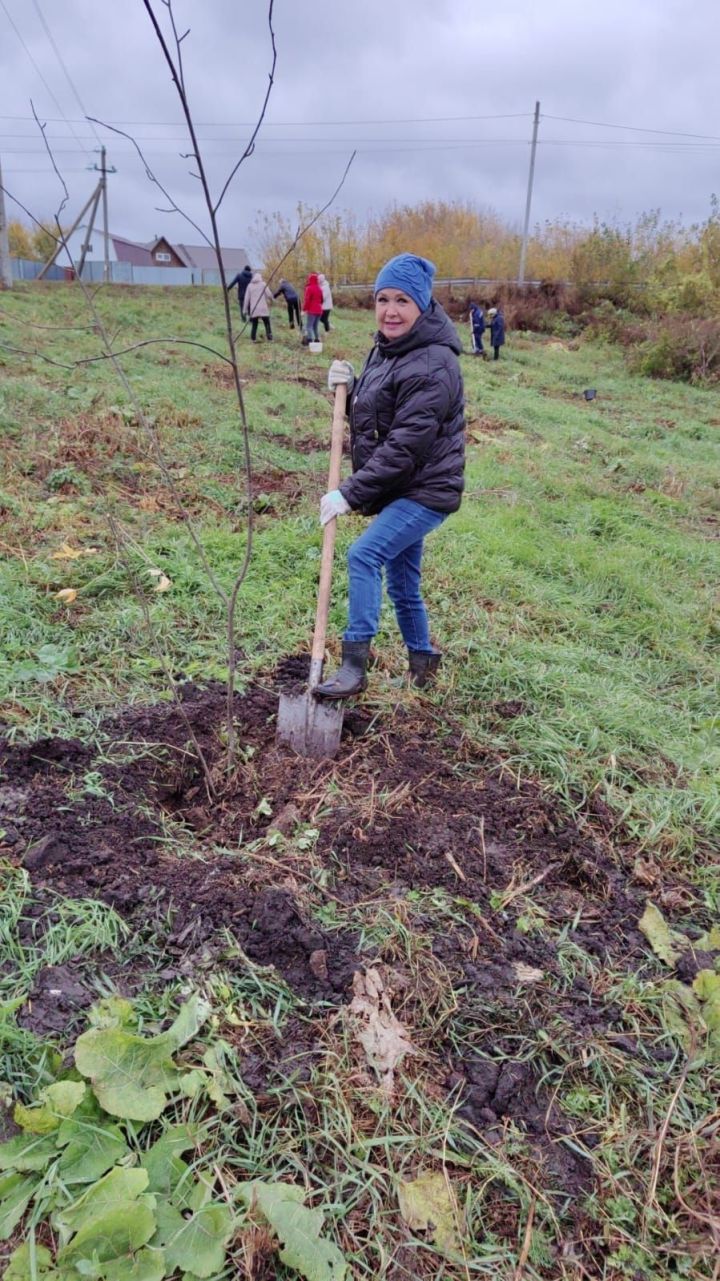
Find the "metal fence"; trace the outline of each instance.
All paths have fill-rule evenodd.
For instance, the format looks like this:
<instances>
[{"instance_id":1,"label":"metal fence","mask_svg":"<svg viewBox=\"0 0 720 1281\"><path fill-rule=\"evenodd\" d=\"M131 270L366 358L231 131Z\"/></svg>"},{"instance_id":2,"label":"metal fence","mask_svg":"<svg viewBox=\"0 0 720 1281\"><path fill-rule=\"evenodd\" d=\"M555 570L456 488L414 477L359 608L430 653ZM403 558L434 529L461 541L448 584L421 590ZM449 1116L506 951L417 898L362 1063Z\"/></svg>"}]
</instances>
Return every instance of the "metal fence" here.
<instances>
[{"instance_id":1,"label":"metal fence","mask_svg":"<svg viewBox=\"0 0 720 1281\"><path fill-rule=\"evenodd\" d=\"M110 262L109 267L109 283L131 285L174 286L218 286L222 283L218 269L204 269L148 266L139 266L124 262ZM434 287L495 287L511 285L517 282L504 279L458 278L454 279L436 279ZM12 277L21 280L32 280L37 278L43 267L41 262L19 259L11 259ZM104 278L104 262L95 260L85 262L81 278L88 283L102 283ZM73 269L55 264L48 271L44 279L52 281L73 280ZM339 290L371 292L373 287L372 282L338 282L335 287ZM541 281L525 281L526 287L537 288Z\"/></svg>"},{"instance_id":2,"label":"metal fence","mask_svg":"<svg viewBox=\"0 0 720 1281\"><path fill-rule=\"evenodd\" d=\"M109 283L118 284L177 286L218 286L222 283L218 269L200 269L146 266L139 266L122 262L110 262L109 267ZM41 262L12 258L11 262L12 278L19 280L36 280L44 266ZM86 261L82 273L82 280L91 283L102 283L104 279L104 263L100 261ZM72 269L55 264L47 270L44 280L52 281L67 281L75 278Z\"/></svg>"},{"instance_id":3,"label":"metal fence","mask_svg":"<svg viewBox=\"0 0 720 1281\"><path fill-rule=\"evenodd\" d=\"M10 262L12 278L18 280L35 280L42 270L43 264L37 261L11 258ZM54 264L48 271L46 278L50 280L61 280L66 279L64 269Z\"/></svg>"}]
</instances>

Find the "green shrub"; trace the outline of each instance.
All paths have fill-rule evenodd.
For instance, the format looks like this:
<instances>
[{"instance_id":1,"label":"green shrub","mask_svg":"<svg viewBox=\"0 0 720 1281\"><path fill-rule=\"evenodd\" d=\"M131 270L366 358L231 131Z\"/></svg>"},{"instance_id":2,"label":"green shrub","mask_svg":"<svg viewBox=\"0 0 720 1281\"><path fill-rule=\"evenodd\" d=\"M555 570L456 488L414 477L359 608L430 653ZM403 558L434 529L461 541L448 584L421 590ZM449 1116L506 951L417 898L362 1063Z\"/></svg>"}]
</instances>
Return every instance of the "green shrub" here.
<instances>
[{"instance_id":1,"label":"green shrub","mask_svg":"<svg viewBox=\"0 0 720 1281\"><path fill-rule=\"evenodd\" d=\"M644 339L630 354L629 361L632 370L650 377L672 379L696 383L714 383L720 380L720 320L709 319L701 320L672 316L658 322L650 328Z\"/></svg>"}]
</instances>

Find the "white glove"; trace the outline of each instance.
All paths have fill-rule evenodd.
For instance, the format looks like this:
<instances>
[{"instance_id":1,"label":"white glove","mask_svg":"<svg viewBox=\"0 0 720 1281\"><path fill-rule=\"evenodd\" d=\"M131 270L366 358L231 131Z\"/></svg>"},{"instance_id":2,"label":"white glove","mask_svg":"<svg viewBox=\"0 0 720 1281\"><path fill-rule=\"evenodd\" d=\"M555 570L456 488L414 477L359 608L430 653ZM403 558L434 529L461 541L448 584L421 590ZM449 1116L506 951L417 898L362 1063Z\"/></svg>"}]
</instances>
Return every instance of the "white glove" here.
<instances>
[{"instance_id":1,"label":"white glove","mask_svg":"<svg viewBox=\"0 0 720 1281\"><path fill-rule=\"evenodd\" d=\"M322 497L320 505L320 522L321 526L325 526L329 521L338 516L344 515L351 511L351 508L339 490L334 490L327 493Z\"/></svg>"},{"instance_id":2,"label":"white glove","mask_svg":"<svg viewBox=\"0 0 720 1281\"><path fill-rule=\"evenodd\" d=\"M355 379L354 369L351 363L345 360L334 360L329 368L328 377L328 387L332 392L339 384L344 384L351 387Z\"/></svg>"}]
</instances>

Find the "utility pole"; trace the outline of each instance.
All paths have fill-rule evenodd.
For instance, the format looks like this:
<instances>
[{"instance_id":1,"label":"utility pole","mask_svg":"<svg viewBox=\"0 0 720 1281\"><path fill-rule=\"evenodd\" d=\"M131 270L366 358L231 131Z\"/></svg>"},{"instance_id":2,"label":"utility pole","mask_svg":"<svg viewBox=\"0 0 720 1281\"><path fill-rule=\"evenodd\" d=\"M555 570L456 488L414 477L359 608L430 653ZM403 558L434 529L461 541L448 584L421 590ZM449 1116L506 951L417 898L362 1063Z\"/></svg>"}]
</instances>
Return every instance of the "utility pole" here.
<instances>
[{"instance_id":1,"label":"utility pole","mask_svg":"<svg viewBox=\"0 0 720 1281\"><path fill-rule=\"evenodd\" d=\"M101 177L102 199L103 227L104 258L103 277L104 283L108 283L110 276L109 253L108 210L107 187L106 150L104 146L101 149Z\"/></svg>"},{"instance_id":2,"label":"utility pole","mask_svg":"<svg viewBox=\"0 0 720 1281\"><path fill-rule=\"evenodd\" d=\"M92 207L83 242L81 246L81 251L79 260L77 264L76 271L78 278L81 278L87 254L90 248L94 225L101 194L101 188L99 183L94 192Z\"/></svg>"},{"instance_id":3,"label":"utility pole","mask_svg":"<svg viewBox=\"0 0 720 1281\"><path fill-rule=\"evenodd\" d=\"M56 247L50 258L44 265L37 278L38 280L42 280L49 269L60 255L87 211L96 199L97 195L97 186L88 200L67 232L63 235L59 235L57 240Z\"/></svg>"},{"instance_id":4,"label":"utility pole","mask_svg":"<svg viewBox=\"0 0 720 1281\"><path fill-rule=\"evenodd\" d=\"M526 206L517 285L524 286L530 221L530 220L537 142L540 113L540 102L536 100L534 119L529 172Z\"/></svg>"},{"instance_id":5,"label":"utility pole","mask_svg":"<svg viewBox=\"0 0 720 1281\"><path fill-rule=\"evenodd\" d=\"M106 149L101 147L101 165L88 166L93 170L100 172L101 176L92 193L68 231L59 237L56 248L49 260L45 263L37 279L43 279L51 265L55 262L88 211L92 208L90 219L82 247L80 260L77 269L77 274L80 275L84 266L99 204L102 200L104 231L104 264L103 279L106 283L110 278L108 218L107 209L107 174L116 172L115 167L107 168L106 163Z\"/></svg>"},{"instance_id":6,"label":"utility pole","mask_svg":"<svg viewBox=\"0 0 720 1281\"><path fill-rule=\"evenodd\" d=\"M5 209L4 192L2 184L2 171L0 165L0 289L12 289L12 273L9 253L8 232L8 227Z\"/></svg>"}]
</instances>

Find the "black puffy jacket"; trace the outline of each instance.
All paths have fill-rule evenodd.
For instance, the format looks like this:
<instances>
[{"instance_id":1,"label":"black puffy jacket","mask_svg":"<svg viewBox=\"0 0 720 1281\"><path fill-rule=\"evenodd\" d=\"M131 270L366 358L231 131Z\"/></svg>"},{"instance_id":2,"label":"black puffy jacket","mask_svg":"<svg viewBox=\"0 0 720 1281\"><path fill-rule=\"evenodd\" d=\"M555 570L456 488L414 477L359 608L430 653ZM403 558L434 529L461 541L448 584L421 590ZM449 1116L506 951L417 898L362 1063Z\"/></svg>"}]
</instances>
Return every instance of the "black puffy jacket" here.
<instances>
[{"instance_id":1,"label":"black puffy jacket","mask_svg":"<svg viewBox=\"0 0 720 1281\"><path fill-rule=\"evenodd\" d=\"M439 512L453 512L459 509L464 480L464 394L458 355L462 349L456 331L441 306L434 300L407 334L391 343L380 334L352 391L350 410L353 475L339 487L350 507L372 515L399 498L408 498Z\"/></svg>"}]
</instances>

